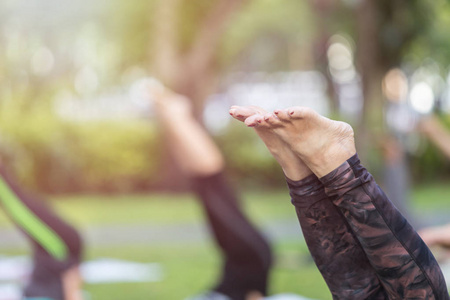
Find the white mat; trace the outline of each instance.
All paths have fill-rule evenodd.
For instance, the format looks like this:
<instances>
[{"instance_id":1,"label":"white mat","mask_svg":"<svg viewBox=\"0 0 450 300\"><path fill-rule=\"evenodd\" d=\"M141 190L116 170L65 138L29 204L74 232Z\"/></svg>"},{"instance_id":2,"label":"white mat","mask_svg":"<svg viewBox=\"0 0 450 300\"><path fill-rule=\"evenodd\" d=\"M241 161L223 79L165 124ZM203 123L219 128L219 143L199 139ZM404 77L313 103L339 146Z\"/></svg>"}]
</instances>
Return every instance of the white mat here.
<instances>
[{"instance_id":1,"label":"white mat","mask_svg":"<svg viewBox=\"0 0 450 300\"><path fill-rule=\"evenodd\" d=\"M95 260L82 263L81 267L81 271L84 281L88 283L106 283L129 282L153 282L160 281L164 278L162 266L157 263L141 263L109 258L101 258ZM0 282L22 282L27 279L31 271L32 264L30 258L26 256L16 256L12 257L6 256L0 256Z\"/></svg>"}]
</instances>

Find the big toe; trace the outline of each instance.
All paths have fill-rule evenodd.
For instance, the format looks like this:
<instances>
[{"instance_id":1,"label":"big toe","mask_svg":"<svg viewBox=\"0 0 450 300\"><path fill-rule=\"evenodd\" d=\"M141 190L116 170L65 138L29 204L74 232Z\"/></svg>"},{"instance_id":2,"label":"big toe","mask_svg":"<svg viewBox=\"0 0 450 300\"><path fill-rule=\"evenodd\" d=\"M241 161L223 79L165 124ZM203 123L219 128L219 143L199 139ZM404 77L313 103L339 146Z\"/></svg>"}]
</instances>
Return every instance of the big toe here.
<instances>
[{"instance_id":1,"label":"big toe","mask_svg":"<svg viewBox=\"0 0 450 300\"><path fill-rule=\"evenodd\" d=\"M232 106L229 111L230 115L234 118L240 121L244 121L249 117L258 114L262 115L266 113L266 111L256 106Z\"/></svg>"},{"instance_id":2,"label":"big toe","mask_svg":"<svg viewBox=\"0 0 450 300\"><path fill-rule=\"evenodd\" d=\"M251 108L247 107L236 106L232 106L229 111L230 115L234 118L240 121L244 121L249 117L258 113L257 111Z\"/></svg>"}]
</instances>

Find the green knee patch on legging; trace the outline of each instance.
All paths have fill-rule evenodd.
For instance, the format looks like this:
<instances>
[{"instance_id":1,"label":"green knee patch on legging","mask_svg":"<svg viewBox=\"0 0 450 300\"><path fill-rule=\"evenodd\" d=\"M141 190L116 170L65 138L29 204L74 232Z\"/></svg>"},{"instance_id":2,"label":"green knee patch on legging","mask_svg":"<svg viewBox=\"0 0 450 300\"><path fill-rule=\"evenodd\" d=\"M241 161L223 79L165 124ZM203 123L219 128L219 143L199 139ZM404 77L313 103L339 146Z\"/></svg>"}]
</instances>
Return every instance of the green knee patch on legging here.
<instances>
[{"instance_id":1,"label":"green knee patch on legging","mask_svg":"<svg viewBox=\"0 0 450 300\"><path fill-rule=\"evenodd\" d=\"M52 256L58 260L65 260L68 255L68 248L62 239L46 224L35 215L19 198L1 176L0 179L0 201L8 213L23 230L24 230Z\"/></svg>"}]
</instances>

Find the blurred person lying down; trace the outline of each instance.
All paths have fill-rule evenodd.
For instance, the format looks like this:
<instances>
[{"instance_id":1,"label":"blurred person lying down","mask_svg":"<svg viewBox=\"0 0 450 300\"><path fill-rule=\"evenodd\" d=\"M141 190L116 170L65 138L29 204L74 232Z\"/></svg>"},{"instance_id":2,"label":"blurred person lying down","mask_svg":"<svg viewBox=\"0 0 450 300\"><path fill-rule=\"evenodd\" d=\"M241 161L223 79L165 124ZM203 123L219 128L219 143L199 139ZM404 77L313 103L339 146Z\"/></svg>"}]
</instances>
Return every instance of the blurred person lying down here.
<instances>
[{"instance_id":1,"label":"blurred person lying down","mask_svg":"<svg viewBox=\"0 0 450 300\"><path fill-rule=\"evenodd\" d=\"M8 216L30 242L32 249L33 270L23 293L24 300L82 300L81 288L82 282L79 266L81 259L83 245L80 235L75 229L60 218L35 195L24 191L21 184L13 178L0 162L0 205Z\"/></svg>"}]
</instances>

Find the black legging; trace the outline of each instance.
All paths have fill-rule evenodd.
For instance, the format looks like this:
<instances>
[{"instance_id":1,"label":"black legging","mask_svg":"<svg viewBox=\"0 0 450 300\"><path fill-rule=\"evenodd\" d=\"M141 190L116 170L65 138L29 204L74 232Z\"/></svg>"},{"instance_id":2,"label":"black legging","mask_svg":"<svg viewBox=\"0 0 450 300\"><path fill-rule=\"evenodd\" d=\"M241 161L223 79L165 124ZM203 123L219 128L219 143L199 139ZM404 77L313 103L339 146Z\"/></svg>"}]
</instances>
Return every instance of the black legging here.
<instances>
[{"instance_id":1,"label":"black legging","mask_svg":"<svg viewBox=\"0 0 450 300\"><path fill-rule=\"evenodd\" d=\"M0 170L0 201L1 205L5 211L18 228L27 236L32 245L33 251L33 269L30 280L24 291L24 297L43 297L55 300L64 300L63 288L61 278L62 273L72 267L79 264L81 259L82 245L81 237L75 229L56 216L43 202L28 194L24 193L5 170Z\"/></svg>"},{"instance_id":2,"label":"black legging","mask_svg":"<svg viewBox=\"0 0 450 300\"><path fill-rule=\"evenodd\" d=\"M306 242L314 259L332 294L334 299L435 299L448 300L449 296L444 278L439 266L428 248L416 232L392 204L378 186L368 171L361 164L356 154L335 170L319 180L313 175L301 181L288 181L292 202L295 206Z\"/></svg>"},{"instance_id":3,"label":"black legging","mask_svg":"<svg viewBox=\"0 0 450 300\"><path fill-rule=\"evenodd\" d=\"M227 182L223 173L220 173L212 176L197 178L193 179L194 187L200 198L214 236L217 243L221 249L224 257L224 263L220 281L214 290L224 294L235 300L244 300L247 293L251 291L258 291L265 295L267 288L267 280L272 258L270 248L265 239L249 221L243 214L238 204L237 198Z\"/></svg>"}]
</instances>

